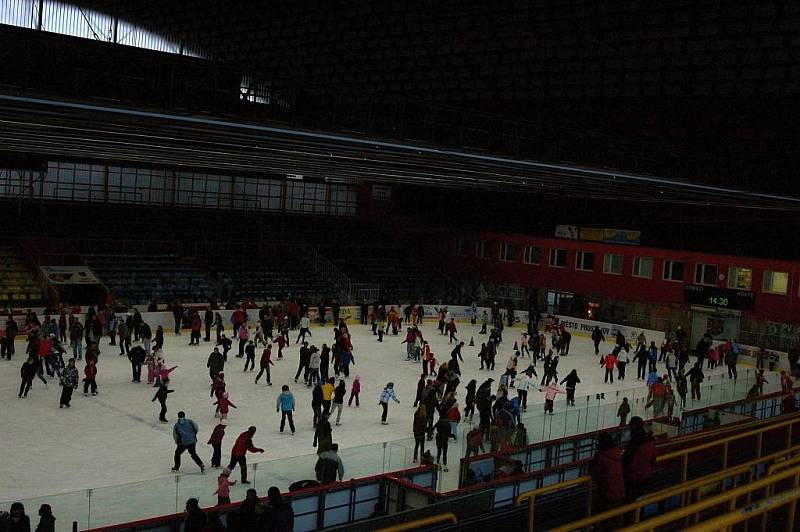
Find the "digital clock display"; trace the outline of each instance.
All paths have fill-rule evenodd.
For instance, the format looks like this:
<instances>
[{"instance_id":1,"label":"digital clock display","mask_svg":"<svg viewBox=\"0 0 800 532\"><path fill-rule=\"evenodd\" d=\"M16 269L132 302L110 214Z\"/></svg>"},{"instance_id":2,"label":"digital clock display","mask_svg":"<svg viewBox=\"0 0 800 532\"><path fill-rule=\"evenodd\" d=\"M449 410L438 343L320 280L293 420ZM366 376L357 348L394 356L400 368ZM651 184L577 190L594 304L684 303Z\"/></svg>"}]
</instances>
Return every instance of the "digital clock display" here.
<instances>
[{"instance_id":1,"label":"digital clock display","mask_svg":"<svg viewBox=\"0 0 800 532\"><path fill-rule=\"evenodd\" d=\"M684 285L684 292L685 300L689 303L736 310L745 310L752 309L754 305L755 294L751 291L736 289L729 289L718 287L692 284Z\"/></svg>"}]
</instances>

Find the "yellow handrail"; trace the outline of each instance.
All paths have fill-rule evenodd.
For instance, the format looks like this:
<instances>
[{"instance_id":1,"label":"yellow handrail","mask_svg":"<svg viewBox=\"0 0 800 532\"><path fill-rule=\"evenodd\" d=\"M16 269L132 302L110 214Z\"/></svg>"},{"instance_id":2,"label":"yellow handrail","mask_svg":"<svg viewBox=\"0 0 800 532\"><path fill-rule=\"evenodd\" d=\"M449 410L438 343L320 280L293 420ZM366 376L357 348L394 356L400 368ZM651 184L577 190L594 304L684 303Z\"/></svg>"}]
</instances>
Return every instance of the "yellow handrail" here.
<instances>
[{"instance_id":1,"label":"yellow handrail","mask_svg":"<svg viewBox=\"0 0 800 532\"><path fill-rule=\"evenodd\" d=\"M795 488L777 494L767 499L741 508L735 512L720 516L698 525L686 529L687 531L696 532L716 532L729 530L732 526L762 515L771 511L789 504L790 506L788 524L788 531L791 532L794 528L795 518L797 506L797 502L800 497L800 488Z\"/></svg>"},{"instance_id":2,"label":"yellow handrail","mask_svg":"<svg viewBox=\"0 0 800 532\"><path fill-rule=\"evenodd\" d=\"M751 495L759 490L768 488L774 484L792 478L795 489L800 483L800 467L782 472L766 478L761 479L733 489L721 494L683 508L657 516L642 523L638 523L623 529L624 532L650 532L662 526L693 516L697 518L701 512L725 504L730 512L735 511L737 500L742 497Z\"/></svg>"},{"instance_id":3,"label":"yellow handrail","mask_svg":"<svg viewBox=\"0 0 800 532\"><path fill-rule=\"evenodd\" d=\"M723 446L723 468L727 468L729 455L728 451L730 443L736 441L746 438L756 436L758 439L756 447L757 457L761 457L763 446L763 433L787 426L790 427L787 436L787 446L791 446L792 436L792 428L794 424L800 423L800 419L796 418L742 433L726 437L715 441L676 451L657 457L657 462L663 462L677 458L681 458L683 462L681 480L685 482L688 476L689 454L716 447Z\"/></svg>"},{"instance_id":4,"label":"yellow handrail","mask_svg":"<svg viewBox=\"0 0 800 532\"><path fill-rule=\"evenodd\" d=\"M379 529L378 532L401 532L441 523L448 522L452 524L457 524L458 520L455 514L449 512L441 514L396 525Z\"/></svg>"},{"instance_id":5,"label":"yellow handrail","mask_svg":"<svg viewBox=\"0 0 800 532\"><path fill-rule=\"evenodd\" d=\"M592 480L590 476L584 476L578 478L547 486L523 493L517 496L515 500L515 506L521 505L523 501L528 501L528 530L533 531L535 501L536 497L551 492L558 491L582 484L587 484L589 489L589 494L587 497L587 515L591 513L591 496Z\"/></svg>"},{"instance_id":6,"label":"yellow handrail","mask_svg":"<svg viewBox=\"0 0 800 532\"><path fill-rule=\"evenodd\" d=\"M779 471L787 469L795 466L800 464L800 455L798 455L779 462L777 462L769 466L767 470L767 476L771 475Z\"/></svg>"},{"instance_id":7,"label":"yellow handrail","mask_svg":"<svg viewBox=\"0 0 800 532\"><path fill-rule=\"evenodd\" d=\"M635 511L637 523L639 516L639 510L643 507L656 503L675 496L681 496L684 501L688 494L705 486L717 483L729 477L735 477L742 474L749 474L748 483L752 477L752 466L742 465L731 469L694 480L676 487L649 495L634 502L623 505L604 512L551 529L551 532L565 532L587 528L592 525L618 517ZM532 527L528 527L531 532Z\"/></svg>"},{"instance_id":8,"label":"yellow handrail","mask_svg":"<svg viewBox=\"0 0 800 532\"><path fill-rule=\"evenodd\" d=\"M567 532L581 529L636 511L637 519L641 508L674 496L683 495L685 504L685 495L704 486L718 482L726 478L739 475L747 472L751 473L748 483L752 478L752 468L756 465L800 452L800 444L789 449L776 452L731 468L686 482L671 488L650 494L631 503L579 520L552 529L551 532Z\"/></svg>"}]
</instances>

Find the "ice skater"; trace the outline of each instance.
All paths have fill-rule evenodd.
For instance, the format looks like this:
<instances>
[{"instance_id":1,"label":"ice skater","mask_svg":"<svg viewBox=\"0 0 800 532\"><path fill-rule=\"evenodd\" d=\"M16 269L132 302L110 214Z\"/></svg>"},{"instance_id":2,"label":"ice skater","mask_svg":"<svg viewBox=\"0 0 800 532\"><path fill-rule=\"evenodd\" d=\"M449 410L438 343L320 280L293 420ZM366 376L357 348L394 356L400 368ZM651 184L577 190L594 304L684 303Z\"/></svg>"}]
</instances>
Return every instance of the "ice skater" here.
<instances>
[{"instance_id":1,"label":"ice skater","mask_svg":"<svg viewBox=\"0 0 800 532\"><path fill-rule=\"evenodd\" d=\"M225 467L217 478L218 486L217 491L215 491L213 495L217 495L217 505L229 504L231 502L230 495L230 487L238 483L234 480L230 480L231 469Z\"/></svg>"},{"instance_id":2,"label":"ice skater","mask_svg":"<svg viewBox=\"0 0 800 532\"><path fill-rule=\"evenodd\" d=\"M295 409L295 400L293 395L289 389L289 385L283 385L281 393L277 398L276 403L276 412L281 412L280 432L283 433L285 428L286 421L288 421L292 436L295 434L295 428L293 420L293 413Z\"/></svg>"},{"instance_id":3,"label":"ice skater","mask_svg":"<svg viewBox=\"0 0 800 532\"><path fill-rule=\"evenodd\" d=\"M95 359L87 354L86 365L84 369L84 376L83 383L84 381L83 392L84 396L88 396L89 389L91 388L92 397L97 395L97 386L96 382L97 368L95 361Z\"/></svg>"},{"instance_id":4,"label":"ice skater","mask_svg":"<svg viewBox=\"0 0 800 532\"><path fill-rule=\"evenodd\" d=\"M554 401L557 394L564 394L565 392L558 385L556 381L553 381L548 384L546 388L541 389L539 390L545 393L545 402L544 409L545 413L554 414L553 409L554 405Z\"/></svg>"},{"instance_id":5,"label":"ice skater","mask_svg":"<svg viewBox=\"0 0 800 532\"><path fill-rule=\"evenodd\" d=\"M238 329L238 351L237 358L244 358L244 351L249 339L249 331L245 322Z\"/></svg>"},{"instance_id":6,"label":"ice skater","mask_svg":"<svg viewBox=\"0 0 800 532\"><path fill-rule=\"evenodd\" d=\"M310 320L307 314L304 314L300 319L299 329L299 333L295 343L305 342L306 335L313 337L310 331Z\"/></svg>"},{"instance_id":7,"label":"ice skater","mask_svg":"<svg viewBox=\"0 0 800 532\"><path fill-rule=\"evenodd\" d=\"M339 426L343 407L344 399L346 392L346 386L344 380L340 380L337 386L334 391L332 402L332 406L331 417L336 410L337 414L335 425Z\"/></svg>"},{"instance_id":8,"label":"ice skater","mask_svg":"<svg viewBox=\"0 0 800 532\"><path fill-rule=\"evenodd\" d=\"M394 388L394 382L389 382L384 389L379 400L379 403L382 409L381 424L386 425L388 424L387 420L388 414L388 405L390 400L394 400L398 405L400 402L395 393Z\"/></svg>"},{"instance_id":9,"label":"ice skater","mask_svg":"<svg viewBox=\"0 0 800 532\"><path fill-rule=\"evenodd\" d=\"M32 386L33 380L37 373L37 364L33 356L29 356L27 360L22 365L20 370L21 382L18 397L21 398L27 397L27 395Z\"/></svg>"},{"instance_id":10,"label":"ice skater","mask_svg":"<svg viewBox=\"0 0 800 532\"><path fill-rule=\"evenodd\" d=\"M277 356L277 360L283 359L283 350L288 343L286 337L282 335L278 335L273 339L273 343L277 344L278 348Z\"/></svg>"},{"instance_id":11,"label":"ice skater","mask_svg":"<svg viewBox=\"0 0 800 532\"><path fill-rule=\"evenodd\" d=\"M169 381L169 377L161 380L157 391L151 401L152 402L158 400L160 404L159 421L162 423L167 423L168 421L166 417L167 409L167 399L169 394L175 391L168 389Z\"/></svg>"},{"instance_id":12,"label":"ice skater","mask_svg":"<svg viewBox=\"0 0 800 532\"><path fill-rule=\"evenodd\" d=\"M222 419L215 427L207 443L212 446L213 451L212 453L211 464L213 468L217 468L221 467L221 449L226 427L228 422L227 419Z\"/></svg>"},{"instance_id":13,"label":"ice skater","mask_svg":"<svg viewBox=\"0 0 800 532\"><path fill-rule=\"evenodd\" d=\"M237 464L241 467L241 484L251 484L247 479L247 469L246 452L257 453L264 453L263 449L254 446L252 439L256 431L256 426L250 426L247 431L241 433L237 438L231 452L231 460L228 469L233 470Z\"/></svg>"},{"instance_id":14,"label":"ice skater","mask_svg":"<svg viewBox=\"0 0 800 532\"><path fill-rule=\"evenodd\" d=\"M237 406L230 401L228 392L224 392L218 400L214 403L217 407L221 420L227 420L230 407L231 408L237 408Z\"/></svg>"},{"instance_id":15,"label":"ice skater","mask_svg":"<svg viewBox=\"0 0 800 532\"><path fill-rule=\"evenodd\" d=\"M272 346L268 344L262 353L260 361L260 370L255 379L256 385L263 374L266 373L266 380L268 385L271 386L270 368L269 366L274 364L271 359L271 350Z\"/></svg>"},{"instance_id":16,"label":"ice skater","mask_svg":"<svg viewBox=\"0 0 800 532\"><path fill-rule=\"evenodd\" d=\"M254 370L255 363L255 351L256 347L253 341L251 339L245 347L245 351L246 359L243 372L248 372L248 366L250 371Z\"/></svg>"},{"instance_id":17,"label":"ice skater","mask_svg":"<svg viewBox=\"0 0 800 532\"><path fill-rule=\"evenodd\" d=\"M173 428L173 437L176 447L174 454L174 465L171 472L178 472L181 464L181 456L184 451L188 451L194 462L200 467L201 473L205 471L205 466L199 457L196 452L197 434L199 430L198 426L193 420L186 418L184 411L178 412L178 418Z\"/></svg>"},{"instance_id":18,"label":"ice skater","mask_svg":"<svg viewBox=\"0 0 800 532\"><path fill-rule=\"evenodd\" d=\"M73 392L78 386L79 376L77 368L75 366L75 359L70 357L66 368L62 371L61 380L62 391L60 399L60 408L66 407L70 409L70 405Z\"/></svg>"}]
</instances>

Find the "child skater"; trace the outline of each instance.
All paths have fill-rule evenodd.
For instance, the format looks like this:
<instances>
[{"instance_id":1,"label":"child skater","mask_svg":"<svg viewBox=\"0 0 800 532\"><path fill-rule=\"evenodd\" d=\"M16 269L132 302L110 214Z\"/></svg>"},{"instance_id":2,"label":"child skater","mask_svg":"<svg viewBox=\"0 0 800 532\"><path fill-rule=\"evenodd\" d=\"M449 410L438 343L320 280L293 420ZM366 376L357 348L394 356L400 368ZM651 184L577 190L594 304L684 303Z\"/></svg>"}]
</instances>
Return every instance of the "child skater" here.
<instances>
[{"instance_id":1,"label":"child skater","mask_svg":"<svg viewBox=\"0 0 800 532\"><path fill-rule=\"evenodd\" d=\"M222 420L227 420L228 415L230 407L237 408L235 404L230 401L228 392L224 392L218 400L213 404L217 406L221 419Z\"/></svg>"},{"instance_id":2,"label":"child skater","mask_svg":"<svg viewBox=\"0 0 800 532\"><path fill-rule=\"evenodd\" d=\"M218 477L218 489L214 494L218 496L218 505L229 504L230 502L230 486L236 485L236 481L229 479L231 472L226 466Z\"/></svg>"},{"instance_id":3,"label":"child skater","mask_svg":"<svg viewBox=\"0 0 800 532\"><path fill-rule=\"evenodd\" d=\"M174 390L168 389L169 379L168 377L161 380L157 390L151 402L158 400L161 406L159 417L159 421L162 423L169 423L166 417L167 409L166 401L169 393L173 393Z\"/></svg>"},{"instance_id":4,"label":"child skater","mask_svg":"<svg viewBox=\"0 0 800 532\"><path fill-rule=\"evenodd\" d=\"M156 359L153 353L149 352L146 357L145 362L147 366L147 384L153 385L155 381L156 373Z\"/></svg>"}]
</instances>

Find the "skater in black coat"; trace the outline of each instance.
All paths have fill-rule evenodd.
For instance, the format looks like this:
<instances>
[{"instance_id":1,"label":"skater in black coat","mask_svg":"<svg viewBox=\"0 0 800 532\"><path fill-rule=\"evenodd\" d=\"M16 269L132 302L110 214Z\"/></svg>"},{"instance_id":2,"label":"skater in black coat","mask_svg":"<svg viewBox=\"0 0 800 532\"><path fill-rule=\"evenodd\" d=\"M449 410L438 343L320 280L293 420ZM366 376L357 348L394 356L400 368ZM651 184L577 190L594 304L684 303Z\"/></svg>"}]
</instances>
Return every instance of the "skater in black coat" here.
<instances>
[{"instance_id":1,"label":"skater in black coat","mask_svg":"<svg viewBox=\"0 0 800 532\"><path fill-rule=\"evenodd\" d=\"M128 354L132 369L132 382L136 383L140 382L142 366L146 358L146 351L140 346L136 346L130 350Z\"/></svg>"},{"instance_id":2,"label":"skater in black coat","mask_svg":"<svg viewBox=\"0 0 800 532\"><path fill-rule=\"evenodd\" d=\"M155 402L158 398L161 408L159 415L159 421L163 423L167 423L169 421L166 419L167 407L166 402L169 393L173 393L175 391L168 389L169 378L162 379L162 381L158 389L151 402Z\"/></svg>"},{"instance_id":3,"label":"skater in black coat","mask_svg":"<svg viewBox=\"0 0 800 532\"><path fill-rule=\"evenodd\" d=\"M30 356L22 366L20 370L21 382L18 397L27 397L28 391L31 389L33 380L37 373L38 366L33 356Z\"/></svg>"}]
</instances>

